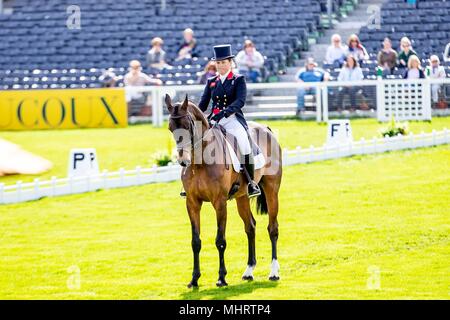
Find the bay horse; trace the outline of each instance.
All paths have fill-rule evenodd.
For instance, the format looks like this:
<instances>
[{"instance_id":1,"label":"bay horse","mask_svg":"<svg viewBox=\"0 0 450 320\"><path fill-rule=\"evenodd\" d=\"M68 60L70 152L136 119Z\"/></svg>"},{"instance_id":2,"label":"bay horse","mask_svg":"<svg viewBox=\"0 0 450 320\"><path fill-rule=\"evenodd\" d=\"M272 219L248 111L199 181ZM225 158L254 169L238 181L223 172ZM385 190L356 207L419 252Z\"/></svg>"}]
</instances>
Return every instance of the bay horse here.
<instances>
[{"instance_id":1,"label":"bay horse","mask_svg":"<svg viewBox=\"0 0 450 320\"><path fill-rule=\"evenodd\" d=\"M227 201L232 198L236 200L239 214L244 223L248 241L248 257L247 268L242 276L243 280L253 280L253 271L256 265L255 242L255 231L256 221L252 214L250 200L247 195L247 180L243 173L236 172L231 164L230 152L226 152L224 148L224 135L219 127L215 125L211 126L202 111L186 97L183 102L172 105L171 96L165 95L165 103L169 113L169 129L174 136L177 146L177 161L183 168L181 179L186 195L186 205L192 230L193 272L188 288L197 287L200 274L199 254L201 249L200 228L200 213L203 202L210 202L215 209L217 221L217 234L215 242L219 255L219 277L216 285L220 287L228 285L225 279L227 272L225 265L224 253L226 248ZM249 130L252 135L252 139L265 136L267 140L258 143L265 159L265 166L255 171L255 181L260 186L261 194L256 200L257 212L269 215L268 232L271 240L272 252L271 270L268 278L273 281L279 280L279 265L277 258L278 220L278 196L282 174L282 166L281 149L270 128L253 122L249 122ZM195 151L201 151L200 157L209 149L221 154L224 161L216 161L209 163L193 159L199 154ZM179 132L188 133L182 137Z\"/></svg>"}]
</instances>

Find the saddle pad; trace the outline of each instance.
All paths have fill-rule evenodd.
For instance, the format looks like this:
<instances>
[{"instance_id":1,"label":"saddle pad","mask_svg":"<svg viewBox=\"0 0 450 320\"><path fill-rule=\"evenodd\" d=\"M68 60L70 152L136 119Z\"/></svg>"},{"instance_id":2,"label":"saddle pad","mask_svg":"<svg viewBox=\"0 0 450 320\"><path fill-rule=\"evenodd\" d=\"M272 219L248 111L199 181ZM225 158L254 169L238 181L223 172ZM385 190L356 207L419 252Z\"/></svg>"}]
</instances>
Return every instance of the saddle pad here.
<instances>
[{"instance_id":1,"label":"saddle pad","mask_svg":"<svg viewBox=\"0 0 450 320\"><path fill-rule=\"evenodd\" d=\"M235 171L236 172L240 172L240 169L241 165L239 160L234 150L228 140L225 139L227 146L228 151L231 156L233 167ZM266 164L265 159L265 158L262 152L255 156L254 155L255 169L255 170L260 169Z\"/></svg>"}]
</instances>

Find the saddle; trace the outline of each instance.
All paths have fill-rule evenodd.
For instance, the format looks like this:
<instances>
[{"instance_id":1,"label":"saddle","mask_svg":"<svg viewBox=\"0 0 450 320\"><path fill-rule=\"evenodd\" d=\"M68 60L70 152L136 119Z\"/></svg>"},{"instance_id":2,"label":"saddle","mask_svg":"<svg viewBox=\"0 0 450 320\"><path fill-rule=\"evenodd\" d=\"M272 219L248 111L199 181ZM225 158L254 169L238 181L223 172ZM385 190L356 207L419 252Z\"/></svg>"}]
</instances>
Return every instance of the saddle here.
<instances>
[{"instance_id":1,"label":"saddle","mask_svg":"<svg viewBox=\"0 0 450 320\"><path fill-rule=\"evenodd\" d=\"M222 134L226 147L224 147L224 159L227 159L226 155L226 151L229 152L233 168L237 172L241 171L241 156L237 142L236 137L226 131L224 127L219 124L216 124L215 127L219 129ZM255 142L247 129L247 134L251 147L253 153L254 159L255 170L260 169L266 164L264 156L259 146ZM227 168L228 170L228 163L226 163Z\"/></svg>"}]
</instances>

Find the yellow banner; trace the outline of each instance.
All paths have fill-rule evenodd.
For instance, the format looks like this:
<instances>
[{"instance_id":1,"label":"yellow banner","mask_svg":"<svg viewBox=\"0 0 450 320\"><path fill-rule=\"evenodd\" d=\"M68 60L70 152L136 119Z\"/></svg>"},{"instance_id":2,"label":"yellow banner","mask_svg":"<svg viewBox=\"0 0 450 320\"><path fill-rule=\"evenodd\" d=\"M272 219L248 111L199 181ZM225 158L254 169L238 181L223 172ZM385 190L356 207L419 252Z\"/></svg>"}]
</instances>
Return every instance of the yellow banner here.
<instances>
[{"instance_id":1,"label":"yellow banner","mask_svg":"<svg viewBox=\"0 0 450 320\"><path fill-rule=\"evenodd\" d=\"M17 130L50 129L95 128L114 128L127 126L127 107L124 88L107 88L105 89L78 89L56 90L22 90L0 91L0 130Z\"/></svg>"}]
</instances>

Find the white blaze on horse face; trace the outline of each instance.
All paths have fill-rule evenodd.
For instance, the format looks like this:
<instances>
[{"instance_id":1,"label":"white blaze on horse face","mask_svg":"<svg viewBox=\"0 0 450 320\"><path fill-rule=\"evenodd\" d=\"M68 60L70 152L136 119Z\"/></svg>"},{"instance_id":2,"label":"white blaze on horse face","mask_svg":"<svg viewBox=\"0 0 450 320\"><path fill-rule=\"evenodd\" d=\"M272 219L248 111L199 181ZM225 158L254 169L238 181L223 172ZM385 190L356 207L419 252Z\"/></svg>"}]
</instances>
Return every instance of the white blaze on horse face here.
<instances>
[{"instance_id":1,"label":"white blaze on horse face","mask_svg":"<svg viewBox=\"0 0 450 320\"><path fill-rule=\"evenodd\" d=\"M189 131L190 130L182 129L184 128L174 129L173 134L174 138L176 142L178 154L177 152L177 160L180 164L183 163L190 163L191 161L191 156L190 152L192 145L191 135Z\"/></svg>"},{"instance_id":2,"label":"white blaze on horse face","mask_svg":"<svg viewBox=\"0 0 450 320\"><path fill-rule=\"evenodd\" d=\"M269 277L279 277L279 272L280 266L277 260L273 258L271 266L271 271Z\"/></svg>"}]
</instances>

